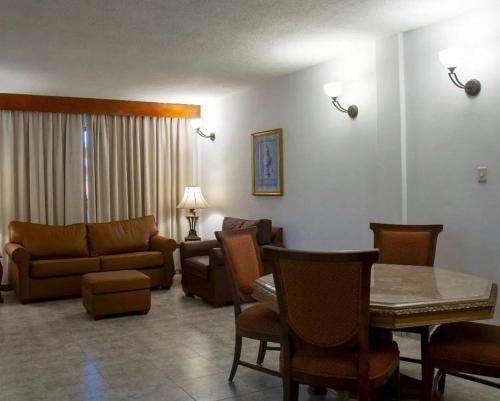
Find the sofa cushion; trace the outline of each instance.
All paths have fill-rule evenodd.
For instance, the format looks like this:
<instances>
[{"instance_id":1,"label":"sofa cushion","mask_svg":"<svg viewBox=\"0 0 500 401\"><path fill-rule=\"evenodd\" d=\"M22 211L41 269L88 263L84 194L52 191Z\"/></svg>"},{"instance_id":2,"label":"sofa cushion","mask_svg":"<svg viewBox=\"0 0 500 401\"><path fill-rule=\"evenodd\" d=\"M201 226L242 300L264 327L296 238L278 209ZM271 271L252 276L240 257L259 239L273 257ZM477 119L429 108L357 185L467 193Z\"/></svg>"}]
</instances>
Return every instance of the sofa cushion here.
<instances>
[{"instance_id":1,"label":"sofa cushion","mask_svg":"<svg viewBox=\"0 0 500 401\"><path fill-rule=\"evenodd\" d=\"M96 223L88 224L88 236L91 256L96 256L116 254L149 250L149 244L150 238L158 232L155 221L154 216L146 216L141 218L105 223Z\"/></svg>"},{"instance_id":2,"label":"sofa cushion","mask_svg":"<svg viewBox=\"0 0 500 401\"><path fill-rule=\"evenodd\" d=\"M103 272L85 274L82 279L82 287L85 288L94 294L101 294L117 292L140 290L150 288L150 278L146 275L135 270L125 270L121 271Z\"/></svg>"},{"instance_id":3,"label":"sofa cushion","mask_svg":"<svg viewBox=\"0 0 500 401\"><path fill-rule=\"evenodd\" d=\"M272 221L268 219L248 220L230 217L225 217L223 221L222 231L236 230L241 229L245 229L253 227L257 227L257 241L259 245L263 245L271 243Z\"/></svg>"},{"instance_id":4,"label":"sofa cushion","mask_svg":"<svg viewBox=\"0 0 500 401\"><path fill-rule=\"evenodd\" d=\"M76 258L89 256L89 252L87 242L87 229L85 224L76 224L63 226L39 224L24 222L14 221L9 224L9 231L10 241L21 245L26 248L32 260L45 259Z\"/></svg>"},{"instance_id":5,"label":"sofa cushion","mask_svg":"<svg viewBox=\"0 0 500 401\"><path fill-rule=\"evenodd\" d=\"M99 258L94 258L90 257L88 258L56 259L46 260L38 260L31 262L30 276L35 278L52 277L75 275L79 275L87 273L100 271L100 262Z\"/></svg>"},{"instance_id":6,"label":"sofa cushion","mask_svg":"<svg viewBox=\"0 0 500 401\"><path fill-rule=\"evenodd\" d=\"M129 269L137 269L161 266L164 264L163 255L160 251L152 252L147 251L145 252L136 252L121 254L104 256L100 257L101 261L102 271L124 270Z\"/></svg>"},{"instance_id":7,"label":"sofa cushion","mask_svg":"<svg viewBox=\"0 0 500 401\"><path fill-rule=\"evenodd\" d=\"M188 273L203 279L208 279L209 273L209 256L195 256L188 258L184 259L183 265L183 269Z\"/></svg>"}]
</instances>

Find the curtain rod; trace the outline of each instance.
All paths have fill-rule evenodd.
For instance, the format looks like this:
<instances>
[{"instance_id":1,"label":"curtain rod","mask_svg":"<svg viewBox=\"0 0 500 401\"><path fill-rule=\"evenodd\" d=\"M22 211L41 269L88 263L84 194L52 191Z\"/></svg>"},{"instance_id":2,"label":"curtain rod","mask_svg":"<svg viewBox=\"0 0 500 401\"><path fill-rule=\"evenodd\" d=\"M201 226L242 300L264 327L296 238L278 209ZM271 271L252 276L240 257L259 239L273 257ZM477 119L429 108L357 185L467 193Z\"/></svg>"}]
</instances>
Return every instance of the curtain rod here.
<instances>
[{"instance_id":1,"label":"curtain rod","mask_svg":"<svg viewBox=\"0 0 500 401\"><path fill-rule=\"evenodd\" d=\"M95 114L137 116L163 117L178 118L199 118L201 109L200 105L165 103L120 100L66 97L0 93L0 110L13 110L43 112L55 112L85 114Z\"/></svg>"}]
</instances>

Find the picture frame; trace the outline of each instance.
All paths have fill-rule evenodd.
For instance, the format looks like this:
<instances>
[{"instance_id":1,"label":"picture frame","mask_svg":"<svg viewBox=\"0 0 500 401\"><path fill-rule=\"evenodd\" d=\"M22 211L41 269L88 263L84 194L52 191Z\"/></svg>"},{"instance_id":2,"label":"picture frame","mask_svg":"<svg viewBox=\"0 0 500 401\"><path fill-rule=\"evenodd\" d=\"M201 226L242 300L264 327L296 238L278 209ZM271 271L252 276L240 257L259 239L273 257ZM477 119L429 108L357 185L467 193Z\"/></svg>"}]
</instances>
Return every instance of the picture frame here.
<instances>
[{"instance_id":1,"label":"picture frame","mask_svg":"<svg viewBox=\"0 0 500 401\"><path fill-rule=\"evenodd\" d=\"M283 178L283 130L280 128L258 132L251 134L252 144L251 148L252 170L252 190L254 196L283 196L284 191Z\"/></svg>"}]
</instances>

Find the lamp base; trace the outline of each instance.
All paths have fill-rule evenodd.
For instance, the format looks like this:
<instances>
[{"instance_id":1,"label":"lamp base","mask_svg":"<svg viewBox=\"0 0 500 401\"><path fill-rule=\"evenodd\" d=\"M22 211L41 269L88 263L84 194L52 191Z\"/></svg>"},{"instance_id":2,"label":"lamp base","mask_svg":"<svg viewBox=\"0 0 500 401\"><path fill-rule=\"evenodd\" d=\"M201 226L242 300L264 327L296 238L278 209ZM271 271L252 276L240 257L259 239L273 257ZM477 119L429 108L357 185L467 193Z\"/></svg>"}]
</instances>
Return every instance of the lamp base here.
<instances>
[{"instance_id":1,"label":"lamp base","mask_svg":"<svg viewBox=\"0 0 500 401\"><path fill-rule=\"evenodd\" d=\"M185 237L185 241L198 241L202 239L197 235L196 228L197 221L199 217L196 215L196 211L192 209L192 213L191 215L187 215L186 217L189 223L189 232L187 237Z\"/></svg>"},{"instance_id":2,"label":"lamp base","mask_svg":"<svg viewBox=\"0 0 500 401\"><path fill-rule=\"evenodd\" d=\"M187 237L186 237L183 239L187 242L192 241L199 241L202 239L197 235L196 231L193 231L192 233L191 229Z\"/></svg>"}]
</instances>

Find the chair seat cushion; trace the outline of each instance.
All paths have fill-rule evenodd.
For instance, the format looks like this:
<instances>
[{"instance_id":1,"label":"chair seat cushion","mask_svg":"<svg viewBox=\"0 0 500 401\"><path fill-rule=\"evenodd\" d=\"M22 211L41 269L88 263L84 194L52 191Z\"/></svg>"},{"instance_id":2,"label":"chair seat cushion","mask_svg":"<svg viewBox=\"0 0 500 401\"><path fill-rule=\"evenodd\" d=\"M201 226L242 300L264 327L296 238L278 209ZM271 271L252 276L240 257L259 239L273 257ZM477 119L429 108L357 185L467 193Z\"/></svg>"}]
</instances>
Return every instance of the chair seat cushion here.
<instances>
[{"instance_id":1,"label":"chair seat cushion","mask_svg":"<svg viewBox=\"0 0 500 401\"><path fill-rule=\"evenodd\" d=\"M94 294L99 294L147 289L150 289L150 279L147 275L135 270L124 270L120 271L116 271L93 273L85 274L82 279L82 287L87 289Z\"/></svg>"},{"instance_id":2,"label":"chair seat cushion","mask_svg":"<svg viewBox=\"0 0 500 401\"><path fill-rule=\"evenodd\" d=\"M144 252L136 252L121 254L101 256L102 271L108 271L132 269L137 269L161 266L164 264L162 252L146 251Z\"/></svg>"},{"instance_id":3,"label":"chair seat cushion","mask_svg":"<svg viewBox=\"0 0 500 401\"><path fill-rule=\"evenodd\" d=\"M337 350L312 347L300 347L294 351L294 355L292 361L292 374L297 377L312 376L321 378L322 382L326 383L330 380L347 379L357 380L358 376L356 365L357 361L355 354L348 349ZM369 380L372 382L384 382L396 371L399 361L399 352L397 344L392 341L387 341L377 340L370 344L370 350L368 355L369 369Z\"/></svg>"},{"instance_id":4,"label":"chair seat cushion","mask_svg":"<svg viewBox=\"0 0 500 401\"><path fill-rule=\"evenodd\" d=\"M263 335L271 341L280 342L281 330L279 318L279 315L270 309L261 304L256 304L243 310L240 315L236 319L236 327L238 331L248 337L262 338Z\"/></svg>"},{"instance_id":5,"label":"chair seat cushion","mask_svg":"<svg viewBox=\"0 0 500 401\"><path fill-rule=\"evenodd\" d=\"M442 325L436 329L432 336L428 351L428 357L434 359L446 360L479 365L485 365L495 368L500 368L500 326L496 326L477 323L466 322L462 323L455 323Z\"/></svg>"},{"instance_id":6,"label":"chair seat cushion","mask_svg":"<svg viewBox=\"0 0 500 401\"><path fill-rule=\"evenodd\" d=\"M203 279L208 279L209 273L209 256L194 256L184 260L183 269L188 273L194 275Z\"/></svg>"},{"instance_id":7,"label":"chair seat cushion","mask_svg":"<svg viewBox=\"0 0 500 401\"><path fill-rule=\"evenodd\" d=\"M99 258L74 258L70 259L37 260L30 263L31 267L30 272L31 277L37 278L54 277L72 275L79 275L87 273L96 272L100 271L100 263Z\"/></svg>"}]
</instances>

